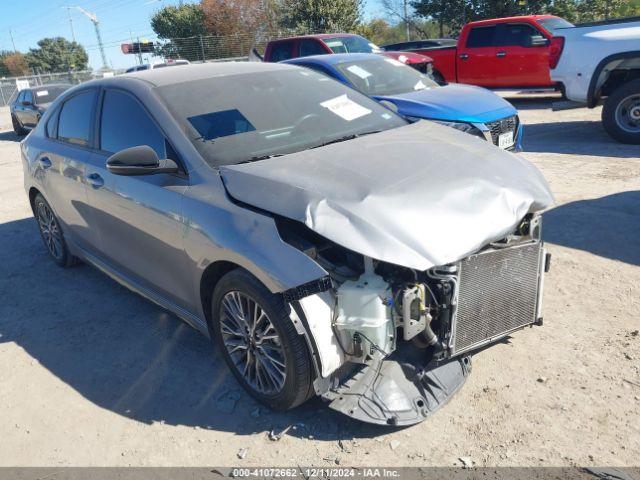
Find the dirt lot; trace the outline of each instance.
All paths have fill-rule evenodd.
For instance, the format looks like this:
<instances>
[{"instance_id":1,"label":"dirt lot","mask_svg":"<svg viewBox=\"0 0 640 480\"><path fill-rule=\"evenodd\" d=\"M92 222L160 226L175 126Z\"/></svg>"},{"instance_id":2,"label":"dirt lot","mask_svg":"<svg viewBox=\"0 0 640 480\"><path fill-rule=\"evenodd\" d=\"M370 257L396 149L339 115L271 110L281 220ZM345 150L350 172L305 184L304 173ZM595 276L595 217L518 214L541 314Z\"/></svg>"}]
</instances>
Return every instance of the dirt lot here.
<instances>
[{"instance_id":1,"label":"dirt lot","mask_svg":"<svg viewBox=\"0 0 640 480\"><path fill-rule=\"evenodd\" d=\"M527 125L524 156L542 169L557 197L557 207L546 215L544 233L554 260L546 285L544 326L515 333L510 343L497 345L475 356L472 375L459 394L432 418L414 427L397 430L362 425L325 409L317 400L287 414L273 414L260 407L240 390L206 339L170 315L87 266L62 271L47 259L23 190L18 138L11 132L7 109L0 109L0 465L183 465L387 465L460 465L459 457L470 457L478 466L638 465L640 447L640 171L640 148L613 143L600 128L599 111L582 110L553 113L543 100L516 102ZM268 432L294 426L281 441L269 441ZM236 456L243 447L249 450L243 460Z\"/></svg>"}]
</instances>

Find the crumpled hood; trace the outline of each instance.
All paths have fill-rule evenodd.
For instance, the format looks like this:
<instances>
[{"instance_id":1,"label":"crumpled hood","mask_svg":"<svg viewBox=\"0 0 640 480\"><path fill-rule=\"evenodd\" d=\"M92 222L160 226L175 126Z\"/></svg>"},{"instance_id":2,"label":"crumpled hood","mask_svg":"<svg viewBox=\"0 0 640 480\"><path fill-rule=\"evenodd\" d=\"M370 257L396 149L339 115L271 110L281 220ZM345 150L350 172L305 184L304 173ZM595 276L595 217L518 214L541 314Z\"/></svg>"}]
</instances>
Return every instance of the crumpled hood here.
<instances>
[{"instance_id":1,"label":"crumpled hood","mask_svg":"<svg viewBox=\"0 0 640 480\"><path fill-rule=\"evenodd\" d=\"M547 209L553 202L553 197L545 180L536 167L519 157L501 150L476 137L430 122L422 121L408 126L263 161L221 167L220 172L228 192L232 197L249 205L305 223L310 229L342 246L378 260L421 270L459 260L478 250L489 242L500 239L512 232L527 213Z\"/></svg>"},{"instance_id":2,"label":"crumpled hood","mask_svg":"<svg viewBox=\"0 0 640 480\"><path fill-rule=\"evenodd\" d=\"M445 86L387 96L376 96L376 100L386 100L395 104L398 108L400 114L413 117L443 120L451 120L482 123L489 122L517 114L516 108L495 93L483 88L468 85L456 84L450 84Z\"/></svg>"}]
</instances>

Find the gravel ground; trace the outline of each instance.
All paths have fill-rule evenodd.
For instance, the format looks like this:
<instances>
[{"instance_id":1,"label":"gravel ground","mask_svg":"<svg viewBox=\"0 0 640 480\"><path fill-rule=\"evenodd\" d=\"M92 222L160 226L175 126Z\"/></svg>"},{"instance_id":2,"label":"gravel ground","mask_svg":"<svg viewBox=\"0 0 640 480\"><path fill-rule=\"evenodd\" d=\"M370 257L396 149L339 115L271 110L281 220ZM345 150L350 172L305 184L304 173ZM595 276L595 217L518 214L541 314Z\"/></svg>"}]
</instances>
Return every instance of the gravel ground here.
<instances>
[{"instance_id":1,"label":"gravel ground","mask_svg":"<svg viewBox=\"0 0 640 480\"><path fill-rule=\"evenodd\" d=\"M448 466L461 464L460 457L479 466L561 466L584 465L637 466L640 449L640 147L615 144L601 129L598 110L551 112L547 101L523 100L517 102L526 127L524 156L541 168L557 197L557 206L547 214L543 231L554 261L546 282L544 326L516 333L509 343L499 344L475 356L472 375L457 396L434 416L415 427L395 430L364 425L330 411L316 399L288 414L274 414L259 406L240 390L206 339L172 316L87 266L60 270L46 257L23 190L18 138L11 132L7 109L0 109L0 448L0 465L69 466L325 465ZM269 440L269 432L292 426L280 441ZM237 455L246 448L244 460Z\"/></svg>"}]
</instances>

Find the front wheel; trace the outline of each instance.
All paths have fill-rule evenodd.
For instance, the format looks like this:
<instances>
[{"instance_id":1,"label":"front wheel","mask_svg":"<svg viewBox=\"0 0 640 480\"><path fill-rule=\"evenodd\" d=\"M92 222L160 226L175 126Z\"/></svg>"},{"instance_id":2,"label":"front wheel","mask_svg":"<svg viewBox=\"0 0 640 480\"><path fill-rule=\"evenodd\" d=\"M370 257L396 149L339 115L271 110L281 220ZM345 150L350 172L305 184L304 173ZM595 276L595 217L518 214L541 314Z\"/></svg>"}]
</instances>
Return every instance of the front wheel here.
<instances>
[{"instance_id":1,"label":"front wheel","mask_svg":"<svg viewBox=\"0 0 640 480\"><path fill-rule=\"evenodd\" d=\"M607 98L602 111L602 119L603 125L608 134L616 140L622 143L631 144L640 144L640 80L633 80L623 85L615 91Z\"/></svg>"},{"instance_id":2,"label":"front wheel","mask_svg":"<svg viewBox=\"0 0 640 480\"><path fill-rule=\"evenodd\" d=\"M291 320L281 295L271 293L254 277L246 271L238 269L226 274L215 287L212 302L212 336L237 380L252 396L264 404L276 410L288 410L302 403L309 398L312 392L312 367L309 353L304 337L298 334Z\"/></svg>"}]
</instances>

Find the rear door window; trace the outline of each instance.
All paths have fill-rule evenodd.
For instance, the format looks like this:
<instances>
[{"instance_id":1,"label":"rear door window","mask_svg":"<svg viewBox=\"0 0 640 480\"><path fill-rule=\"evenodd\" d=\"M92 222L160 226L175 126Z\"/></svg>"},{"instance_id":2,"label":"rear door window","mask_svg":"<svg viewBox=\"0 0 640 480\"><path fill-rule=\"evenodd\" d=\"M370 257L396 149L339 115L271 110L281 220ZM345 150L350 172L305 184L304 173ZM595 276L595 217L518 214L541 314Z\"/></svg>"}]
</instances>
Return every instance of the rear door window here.
<instances>
[{"instance_id":1,"label":"rear door window","mask_svg":"<svg viewBox=\"0 0 640 480\"><path fill-rule=\"evenodd\" d=\"M160 159L167 158L165 140L163 134L141 104L131 95L125 92L117 90L107 90L104 95L102 107L100 127L100 149L107 152L114 153L132 147L145 145L151 147L156 153Z\"/></svg>"},{"instance_id":2,"label":"rear door window","mask_svg":"<svg viewBox=\"0 0 640 480\"><path fill-rule=\"evenodd\" d=\"M92 118L96 95L96 90L86 90L72 97L64 103L59 114L58 129L58 139L70 143L83 146L88 146L90 142L90 134L92 126Z\"/></svg>"},{"instance_id":3,"label":"rear door window","mask_svg":"<svg viewBox=\"0 0 640 480\"><path fill-rule=\"evenodd\" d=\"M467 41L467 48L475 48L490 47L494 46L494 40L496 33L496 26L487 26L485 27L473 27L470 32Z\"/></svg>"}]
</instances>

